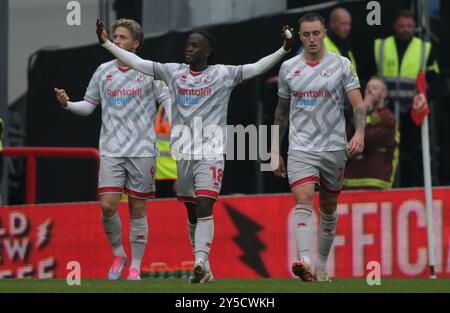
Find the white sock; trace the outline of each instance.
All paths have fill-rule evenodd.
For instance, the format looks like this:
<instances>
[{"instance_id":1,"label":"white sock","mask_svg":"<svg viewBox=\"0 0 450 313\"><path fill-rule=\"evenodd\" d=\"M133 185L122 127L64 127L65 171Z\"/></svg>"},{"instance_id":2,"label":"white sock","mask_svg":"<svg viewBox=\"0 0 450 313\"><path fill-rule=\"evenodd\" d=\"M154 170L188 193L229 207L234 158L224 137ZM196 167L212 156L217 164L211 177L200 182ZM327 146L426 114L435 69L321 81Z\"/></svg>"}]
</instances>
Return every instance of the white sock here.
<instances>
[{"instance_id":1,"label":"white sock","mask_svg":"<svg viewBox=\"0 0 450 313\"><path fill-rule=\"evenodd\" d=\"M122 235L121 220L119 214L116 212L113 216L107 217L102 214L102 222L106 236L108 241L112 247L114 256L119 256L123 257L125 254L122 243Z\"/></svg>"},{"instance_id":2,"label":"white sock","mask_svg":"<svg viewBox=\"0 0 450 313\"><path fill-rule=\"evenodd\" d=\"M193 224L188 220L187 225L188 223L188 230L189 240L193 251L195 257L195 233L197 225L197 223ZM210 272L211 271L209 261L209 257L204 264L206 272Z\"/></svg>"},{"instance_id":3,"label":"white sock","mask_svg":"<svg viewBox=\"0 0 450 313\"><path fill-rule=\"evenodd\" d=\"M293 217L294 223L295 235L297 246L297 251L298 259L308 263L310 263L310 259L312 240L312 215L313 207L309 205L303 204L299 204L295 206L294 219Z\"/></svg>"},{"instance_id":4,"label":"white sock","mask_svg":"<svg viewBox=\"0 0 450 313\"><path fill-rule=\"evenodd\" d=\"M204 262L208 260L209 253L211 248L212 241L214 236L214 226L213 215L206 217L197 219L197 226L195 230L195 263Z\"/></svg>"},{"instance_id":5,"label":"white sock","mask_svg":"<svg viewBox=\"0 0 450 313\"><path fill-rule=\"evenodd\" d=\"M321 210L320 214L318 249L316 268L321 268L326 269L327 259L332 246L335 235L338 218L338 214L337 211L333 212L332 214L328 214L322 211Z\"/></svg>"},{"instance_id":6,"label":"white sock","mask_svg":"<svg viewBox=\"0 0 450 313\"><path fill-rule=\"evenodd\" d=\"M146 215L140 218L130 218L130 239L132 258L132 262L130 268L134 268L140 271L140 266L145 250L147 242L148 234L148 228L147 217Z\"/></svg>"}]
</instances>

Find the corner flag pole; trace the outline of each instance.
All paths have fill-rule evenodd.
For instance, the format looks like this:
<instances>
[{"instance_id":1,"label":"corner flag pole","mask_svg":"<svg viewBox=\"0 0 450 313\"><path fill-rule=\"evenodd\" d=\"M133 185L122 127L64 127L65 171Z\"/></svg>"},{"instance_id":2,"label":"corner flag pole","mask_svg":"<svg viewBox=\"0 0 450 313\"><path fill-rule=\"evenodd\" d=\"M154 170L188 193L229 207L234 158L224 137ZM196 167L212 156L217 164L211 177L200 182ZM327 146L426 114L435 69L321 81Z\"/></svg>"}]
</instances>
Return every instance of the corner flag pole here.
<instances>
[{"instance_id":1,"label":"corner flag pole","mask_svg":"<svg viewBox=\"0 0 450 313\"><path fill-rule=\"evenodd\" d=\"M428 115L425 117L421 126L422 153L423 163L425 197L427 230L428 248L428 257L430 273L430 279L436 279L435 266L435 251L434 230L432 208L432 185L431 176L430 155L429 134ZM428 10L429 4L429 0L418 0L418 11L420 20L420 24L423 32L423 39L425 42L429 40L430 36L429 31L429 14ZM426 68L426 59L423 62L423 67ZM422 57L425 58L424 54Z\"/></svg>"},{"instance_id":2,"label":"corner flag pole","mask_svg":"<svg viewBox=\"0 0 450 313\"><path fill-rule=\"evenodd\" d=\"M426 116L421 127L422 145L423 168L424 172L425 193L426 207L427 234L428 240L428 254L430 273L430 278L436 278L435 269L434 238L434 230L432 210L432 188L431 177L430 158L429 137L428 116Z\"/></svg>"}]
</instances>

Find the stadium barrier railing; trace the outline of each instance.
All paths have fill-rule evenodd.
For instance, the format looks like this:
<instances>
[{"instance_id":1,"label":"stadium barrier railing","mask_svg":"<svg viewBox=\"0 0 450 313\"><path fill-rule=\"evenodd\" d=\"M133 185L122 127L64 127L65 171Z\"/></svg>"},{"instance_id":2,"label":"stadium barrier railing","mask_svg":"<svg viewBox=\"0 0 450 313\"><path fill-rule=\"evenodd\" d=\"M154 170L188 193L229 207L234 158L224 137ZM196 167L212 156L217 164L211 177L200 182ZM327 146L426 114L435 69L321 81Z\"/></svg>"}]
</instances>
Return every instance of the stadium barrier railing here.
<instances>
[{"instance_id":1,"label":"stadium barrier railing","mask_svg":"<svg viewBox=\"0 0 450 313\"><path fill-rule=\"evenodd\" d=\"M32 204L36 203L36 176L37 158L43 157L46 158L86 158L96 160L97 172L99 171L100 157L98 149L92 148L64 147L27 147L24 146L20 147L5 147L1 152L4 156L15 157L26 157L26 189L25 204Z\"/></svg>"}]
</instances>

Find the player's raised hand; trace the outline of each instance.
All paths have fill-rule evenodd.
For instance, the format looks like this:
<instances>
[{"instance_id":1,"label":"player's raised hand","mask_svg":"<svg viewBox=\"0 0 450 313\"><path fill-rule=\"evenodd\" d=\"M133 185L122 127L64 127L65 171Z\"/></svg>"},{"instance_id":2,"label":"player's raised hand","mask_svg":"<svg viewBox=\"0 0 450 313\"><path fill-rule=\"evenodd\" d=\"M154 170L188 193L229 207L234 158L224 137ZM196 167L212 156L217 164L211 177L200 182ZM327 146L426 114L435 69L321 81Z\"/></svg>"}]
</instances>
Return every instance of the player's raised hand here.
<instances>
[{"instance_id":1,"label":"player's raised hand","mask_svg":"<svg viewBox=\"0 0 450 313\"><path fill-rule=\"evenodd\" d=\"M285 50L290 50L292 46L293 39L293 35L292 35L294 30L289 25L285 25L282 29L282 36L284 43L283 41L283 46Z\"/></svg>"},{"instance_id":2,"label":"player's raised hand","mask_svg":"<svg viewBox=\"0 0 450 313\"><path fill-rule=\"evenodd\" d=\"M366 92L364 99L364 104L367 111L370 112L375 108L377 100L376 102L376 100L372 94L371 92Z\"/></svg>"},{"instance_id":3,"label":"player's raised hand","mask_svg":"<svg viewBox=\"0 0 450 313\"><path fill-rule=\"evenodd\" d=\"M278 167L275 171L274 169L274 173L277 177L281 177L285 178L286 176L286 170L285 166L284 161L281 155L278 155L279 160L278 163Z\"/></svg>"},{"instance_id":4,"label":"player's raised hand","mask_svg":"<svg viewBox=\"0 0 450 313\"><path fill-rule=\"evenodd\" d=\"M102 22L99 18L97 18L96 23L96 28L97 26L96 33L100 44L102 44L108 40L108 36L104 26L103 20Z\"/></svg>"},{"instance_id":5,"label":"player's raised hand","mask_svg":"<svg viewBox=\"0 0 450 313\"><path fill-rule=\"evenodd\" d=\"M56 94L56 98L60 104L64 107L67 107L67 101L71 100L70 99L67 94L65 90L63 89L54 88L54 90Z\"/></svg>"}]
</instances>

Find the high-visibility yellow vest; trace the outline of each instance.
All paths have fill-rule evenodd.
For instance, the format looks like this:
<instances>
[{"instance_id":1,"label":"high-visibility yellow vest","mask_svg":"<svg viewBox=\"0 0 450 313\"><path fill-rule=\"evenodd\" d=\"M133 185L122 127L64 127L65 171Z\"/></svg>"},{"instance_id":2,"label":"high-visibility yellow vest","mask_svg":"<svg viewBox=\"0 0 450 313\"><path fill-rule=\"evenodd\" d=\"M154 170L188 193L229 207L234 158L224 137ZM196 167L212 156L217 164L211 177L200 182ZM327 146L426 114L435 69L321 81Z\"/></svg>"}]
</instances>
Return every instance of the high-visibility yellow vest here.
<instances>
[{"instance_id":1,"label":"high-visibility yellow vest","mask_svg":"<svg viewBox=\"0 0 450 313\"><path fill-rule=\"evenodd\" d=\"M394 36L391 36L384 39L376 39L374 45L375 63L376 61L378 75L384 78L389 89L389 97L400 101L400 103L407 103L409 108L415 93L416 79L419 72L424 70L440 72L436 61L430 66L426 68L431 48L431 43L422 41L419 37L413 37L406 50L402 59L401 64L399 64L397 49ZM398 85L398 93L397 90L397 83Z\"/></svg>"},{"instance_id":2,"label":"high-visibility yellow vest","mask_svg":"<svg viewBox=\"0 0 450 313\"><path fill-rule=\"evenodd\" d=\"M170 132L171 126L169 120L166 115L163 106L161 105L157 113L154 125L155 129L155 133L157 138L157 146L159 154L156 160L156 179L159 180L167 180L165 179L174 180L177 178L177 167L176 160L171 156L170 151Z\"/></svg>"},{"instance_id":3,"label":"high-visibility yellow vest","mask_svg":"<svg viewBox=\"0 0 450 313\"><path fill-rule=\"evenodd\" d=\"M331 52L335 53L342 56L342 55L339 49L333 41L327 36L324 39L324 44L326 49ZM349 50L348 53L351 63L354 69L357 70L356 60L353 53Z\"/></svg>"}]
</instances>

